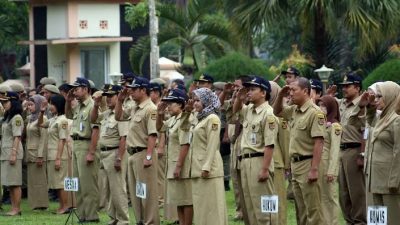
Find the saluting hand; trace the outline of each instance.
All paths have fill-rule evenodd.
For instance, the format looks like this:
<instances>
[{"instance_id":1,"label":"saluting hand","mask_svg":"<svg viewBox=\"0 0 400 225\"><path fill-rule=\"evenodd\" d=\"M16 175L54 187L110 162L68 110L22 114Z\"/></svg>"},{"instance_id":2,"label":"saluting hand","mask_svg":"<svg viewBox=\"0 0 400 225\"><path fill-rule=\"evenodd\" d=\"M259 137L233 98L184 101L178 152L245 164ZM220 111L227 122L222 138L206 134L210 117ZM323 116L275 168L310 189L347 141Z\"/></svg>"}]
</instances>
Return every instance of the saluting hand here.
<instances>
[{"instance_id":1,"label":"saluting hand","mask_svg":"<svg viewBox=\"0 0 400 225\"><path fill-rule=\"evenodd\" d=\"M162 101L158 104L157 108L157 112L160 114L166 113L165 112L165 111L168 106L168 104L166 102Z\"/></svg>"},{"instance_id":2,"label":"saluting hand","mask_svg":"<svg viewBox=\"0 0 400 225\"><path fill-rule=\"evenodd\" d=\"M123 102L128 96L128 90L129 92L128 88L126 88L122 90L118 95L118 101Z\"/></svg>"},{"instance_id":3,"label":"saluting hand","mask_svg":"<svg viewBox=\"0 0 400 225\"><path fill-rule=\"evenodd\" d=\"M192 112L194 108L194 106L193 108L194 101L193 99L189 99L185 105L184 111L187 112Z\"/></svg>"},{"instance_id":4,"label":"saluting hand","mask_svg":"<svg viewBox=\"0 0 400 225\"><path fill-rule=\"evenodd\" d=\"M40 109L42 112L46 111L48 107L48 103L47 100L45 100L41 102L41 106Z\"/></svg>"},{"instance_id":5,"label":"saluting hand","mask_svg":"<svg viewBox=\"0 0 400 225\"><path fill-rule=\"evenodd\" d=\"M269 180L269 170L267 169L261 169L258 176L258 182L263 182L267 180L268 178Z\"/></svg>"},{"instance_id":6,"label":"saluting hand","mask_svg":"<svg viewBox=\"0 0 400 225\"><path fill-rule=\"evenodd\" d=\"M279 96L284 97L289 96L290 94L290 86L286 85L281 89L280 93L279 91Z\"/></svg>"},{"instance_id":7,"label":"saluting hand","mask_svg":"<svg viewBox=\"0 0 400 225\"><path fill-rule=\"evenodd\" d=\"M98 106L96 107L100 106L102 98L101 94L100 96L92 96L92 97L94 101L95 106Z\"/></svg>"},{"instance_id":8,"label":"saluting hand","mask_svg":"<svg viewBox=\"0 0 400 225\"><path fill-rule=\"evenodd\" d=\"M223 92L227 94L228 94L233 92L234 84L232 83L227 83L224 85Z\"/></svg>"},{"instance_id":9,"label":"saluting hand","mask_svg":"<svg viewBox=\"0 0 400 225\"><path fill-rule=\"evenodd\" d=\"M75 97L73 93L74 89L72 89L68 92L66 100L70 102L74 100Z\"/></svg>"},{"instance_id":10,"label":"saluting hand","mask_svg":"<svg viewBox=\"0 0 400 225\"><path fill-rule=\"evenodd\" d=\"M335 97L336 95L337 90L337 86L336 85L332 85L328 87L326 91L326 94L332 96L330 97Z\"/></svg>"},{"instance_id":11,"label":"saluting hand","mask_svg":"<svg viewBox=\"0 0 400 225\"><path fill-rule=\"evenodd\" d=\"M243 87L244 88L239 89L239 90L236 95L236 99L237 98L242 101L244 101L246 99L247 95L248 89Z\"/></svg>"}]
</instances>

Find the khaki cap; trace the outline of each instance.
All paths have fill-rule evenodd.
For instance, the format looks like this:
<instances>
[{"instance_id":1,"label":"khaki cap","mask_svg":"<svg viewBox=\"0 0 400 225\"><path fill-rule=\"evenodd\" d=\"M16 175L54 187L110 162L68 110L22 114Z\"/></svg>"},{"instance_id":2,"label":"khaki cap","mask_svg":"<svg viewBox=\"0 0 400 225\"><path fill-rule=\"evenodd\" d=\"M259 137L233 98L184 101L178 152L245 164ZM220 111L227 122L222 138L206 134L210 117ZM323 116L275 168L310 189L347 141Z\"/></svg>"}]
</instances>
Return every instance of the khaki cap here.
<instances>
[{"instance_id":1,"label":"khaki cap","mask_svg":"<svg viewBox=\"0 0 400 225\"><path fill-rule=\"evenodd\" d=\"M55 94L60 94L60 91L59 90L56 86L49 84L46 85L42 88L44 89Z\"/></svg>"},{"instance_id":2,"label":"khaki cap","mask_svg":"<svg viewBox=\"0 0 400 225\"><path fill-rule=\"evenodd\" d=\"M12 83L11 82L10 87L12 90L12 91L17 92L24 92L25 90L25 89L24 85L23 85L19 83Z\"/></svg>"},{"instance_id":3,"label":"khaki cap","mask_svg":"<svg viewBox=\"0 0 400 225\"><path fill-rule=\"evenodd\" d=\"M45 85L49 84L56 85L56 80L54 78L45 77L41 78L40 83L40 84Z\"/></svg>"}]
</instances>

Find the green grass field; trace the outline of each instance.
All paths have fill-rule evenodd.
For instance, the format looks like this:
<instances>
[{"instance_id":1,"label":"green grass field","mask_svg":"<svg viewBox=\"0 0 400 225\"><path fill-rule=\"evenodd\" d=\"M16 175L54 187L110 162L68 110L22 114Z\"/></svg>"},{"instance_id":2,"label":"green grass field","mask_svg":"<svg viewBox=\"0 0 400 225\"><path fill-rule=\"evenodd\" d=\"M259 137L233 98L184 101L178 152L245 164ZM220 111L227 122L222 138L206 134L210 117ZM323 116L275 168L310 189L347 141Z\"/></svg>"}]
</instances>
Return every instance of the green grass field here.
<instances>
[{"instance_id":1,"label":"green grass field","mask_svg":"<svg viewBox=\"0 0 400 225\"><path fill-rule=\"evenodd\" d=\"M57 215L51 214L58 208L58 203L53 202L50 204L50 208L46 211L33 211L29 209L26 199L24 199L22 203L22 216L8 217L0 216L0 225L50 225L65 224L66 218L67 220L67 215ZM245 223L233 220L235 213L235 205L234 200L233 193L233 191L226 192L226 197L228 209L229 223L231 225L241 225ZM296 225L294 205L293 202L289 201L288 210L288 225ZM100 223L92 223L95 224L106 224L110 220L105 212L100 212ZM132 208L129 209L131 220L131 224L134 224L134 219L133 212ZM3 205L4 212L6 212L10 209L10 205ZM166 220L161 224L169 224ZM341 219L341 224L344 224L342 217ZM74 224L78 224L75 218Z\"/></svg>"}]
</instances>

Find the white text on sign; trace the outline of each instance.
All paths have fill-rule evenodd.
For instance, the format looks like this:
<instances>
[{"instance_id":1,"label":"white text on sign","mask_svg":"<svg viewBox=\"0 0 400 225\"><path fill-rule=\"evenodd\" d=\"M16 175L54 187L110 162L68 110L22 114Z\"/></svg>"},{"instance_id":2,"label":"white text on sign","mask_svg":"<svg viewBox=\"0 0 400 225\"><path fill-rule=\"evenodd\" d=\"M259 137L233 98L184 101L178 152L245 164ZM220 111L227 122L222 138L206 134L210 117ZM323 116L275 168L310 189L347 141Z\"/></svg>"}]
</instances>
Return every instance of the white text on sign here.
<instances>
[{"instance_id":1,"label":"white text on sign","mask_svg":"<svg viewBox=\"0 0 400 225\"><path fill-rule=\"evenodd\" d=\"M387 225L387 207L385 206L368 206L367 224L370 225Z\"/></svg>"},{"instance_id":2,"label":"white text on sign","mask_svg":"<svg viewBox=\"0 0 400 225\"><path fill-rule=\"evenodd\" d=\"M278 207L279 203L278 200L278 196L276 195L263 195L265 196L261 196L261 209L262 213L278 213Z\"/></svg>"}]
</instances>

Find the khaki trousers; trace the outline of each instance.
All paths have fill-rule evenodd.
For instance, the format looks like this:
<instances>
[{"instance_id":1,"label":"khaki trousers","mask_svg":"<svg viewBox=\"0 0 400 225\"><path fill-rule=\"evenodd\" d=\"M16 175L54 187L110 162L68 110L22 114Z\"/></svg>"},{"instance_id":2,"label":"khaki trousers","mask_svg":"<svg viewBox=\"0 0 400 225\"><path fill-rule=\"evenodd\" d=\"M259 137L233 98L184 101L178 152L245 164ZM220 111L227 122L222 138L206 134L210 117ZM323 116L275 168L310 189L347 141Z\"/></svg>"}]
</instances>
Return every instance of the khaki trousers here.
<instances>
[{"instance_id":1,"label":"khaki trousers","mask_svg":"<svg viewBox=\"0 0 400 225\"><path fill-rule=\"evenodd\" d=\"M74 177L78 177L79 181L79 189L77 193L76 191L77 211L78 215L81 220L93 220L100 219L97 212L99 205L99 196L98 181L99 159L99 155L96 151L94 162L88 165L86 161L86 156L90 145L90 141L86 141L76 140L73 145L73 171Z\"/></svg>"},{"instance_id":2,"label":"khaki trousers","mask_svg":"<svg viewBox=\"0 0 400 225\"><path fill-rule=\"evenodd\" d=\"M308 183L308 174L311 168L311 159L295 162L297 163L291 162L292 178L292 182L294 195L298 208L299 221L298 222L299 225L322 225L326 224L323 218L321 208L321 204L320 189L319 182Z\"/></svg>"},{"instance_id":3,"label":"khaki trousers","mask_svg":"<svg viewBox=\"0 0 400 225\"><path fill-rule=\"evenodd\" d=\"M373 205L380 206L387 206L387 225L395 225L399 224L400 218L400 195L398 194L372 194L373 201Z\"/></svg>"},{"instance_id":4,"label":"khaki trousers","mask_svg":"<svg viewBox=\"0 0 400 225\"><path fill-rule=\"evenodd\" d=\"M241 207L242 202L240 197L240 193L241 185L239 187L239 174L237 158L237 153L236 149L237 149L235 144L231 144L231 151L232 151L230 156L231 160L230 165L230 171L232 182L232 186L234 194L235 206L235 211L237 215L242 215L243 217L242 206Z\"/></svg>"},{"instance_id":5,"label":"khaki trousers","mask_svg":"<svg viewBox=\"0 0 400 225\"><path fill-rule=\"evenodd\" d=\"M28 162L27 165L27 171L28 197L28 201L30 208L34 209L35 208L48 208L49 204L48 197L48 192L46 172L46 160L41 167L37 167L36 163L32 162Z\"/></svg>"},{"instance_id":6,"label":"khaki trousers","mask_svg":"<svg viewBox=\"0 0 400 225\"><path fill-rule=\"evenodd\" d=\"M158 198L157 171L158 167L157 162L157 156L154 150L153 152L152 159L153 165L147 168L144 168L143 162L146 157L146 150L141 151L132 155L128 158L128 172L129 192L132 205L137 223L141 222L145 225L160 225L160 219L158 207ZM137 182L146 183L146 199L143 199L136 196L136 186Z\"/></svg>"},{"instance_id":7,"label":"khaki trousers","mask_svg":"<svg viewBox=\"0 0 400 225\"><path fill-rule=\"evenodd\" d=\"M192 194L193 202L194 220L194 224L199 225L213 225L211 224L220 225L228 225L228 220L224 187L223 177L216 177L214 178L209 178L205 179L201 178L192 178Z\"/></svg>"},{"instance_id":8,"label":"khaki trousers","mask_svg":"<svg viewBox=\"0 0 400 225\"><path fill-rule=\"evenodd\" d=\"M327 171L329 164L329 160L321 160L321 166L320 175L321 179L319 179L319 181L321 188L321 202L322 214L326 222L328 220L330 225L339 225L339 206L337 188L337 182L336 180L330 183L327 182L327 178L326 177Z\"/></svg>"},{"instance_id":9,"label":"khaki trousers","mask_svg":"<svg viewBox=\"0 0 400 225\"><path fill-rule=\"evenodd\" d=\"M340 160L339 183L339 190L340 196L339 200L342 212L345 220L347 224L352 225L359 225L366 224L366 200L365 177L363 171L356 163L359 153L359 149L347 149L340 152Z\"/></svg>"},{"instance_id":10,"label":"khaki trousers","mask_svg":"<svg viewBox=\"0 0 400 225\"><path fill-rule=\"evenodd\" d=\"M164 220L171 221L177 221L178 219L177 210L177 206L166 202L167 189L166 180L166 158L164 154L161 158L158 158L158 172L157 170L158 177L157 184L158 182L159 201L159 205L162 205L164 214L164 216L163 214Z\"/></svg>"},{"instance_id":11,"label":"khaki trousers","mask_svg":"<svg viewBox=\"0 0 400 225\"><path fill-rule=\"evenodd\" d=\"M109 183L106 173L105 168L104 170L104 165L101 161L100 164L100 168L98 173L98 177L99 195L100 196L99 203L99 209L106 209L108 206L110 200L110 196L108 183Z\"/></svg>"},{"instance_id":12,"label":"khaki trousers","mask_svg":"<svg viewBox=\"0 0 400 225\"><path fill-rule=\"evenodd\" d=\"M271 195L275 194L274 182L274 178L273 173L270 173L269 179L263 182L258 182L258 176L262 166L263 161L263 157L256 157L250 158L242 159L240 163L241 173L241 179L244 198L244 210L248 216L249 224L254 225L273 225L277 223L277 214L269 213L261 213L261 196L266 195Z\"/></svg>"},{"instance_id":13,"label":"khaki trousers","mask_svg":"<svg viewBox=\"0 0 400 225\"><path fill-rule=\"evenodd\" d=\"M286 210L287 206L287 193L285 181L285 170L282 168L274 168L274 185L276 193L278 196L279 201L278 222L279 225L286 225L287 223L287 214Z\"/></svg>"},{"instance_id":14,"label":"khaki trousers","mask_svg":"<svg viewBox=\"0 0 400 225\"><path fill-rule=\"evenodd\" d=\"M114 167L115 160L116 156L116 152L113 150L109 151L105 151L100 153L102 163L104 167L104 171L107 183L108 189L103 193L109 193L109 201L106 208L109 216L118 222L115 224L119 225L125 225L129 224L128 199L126 185L126 178L128 163L128 155L126 152L124 155L121 162L121 171L116 171Z\"/></svg>"}]
</instances>

